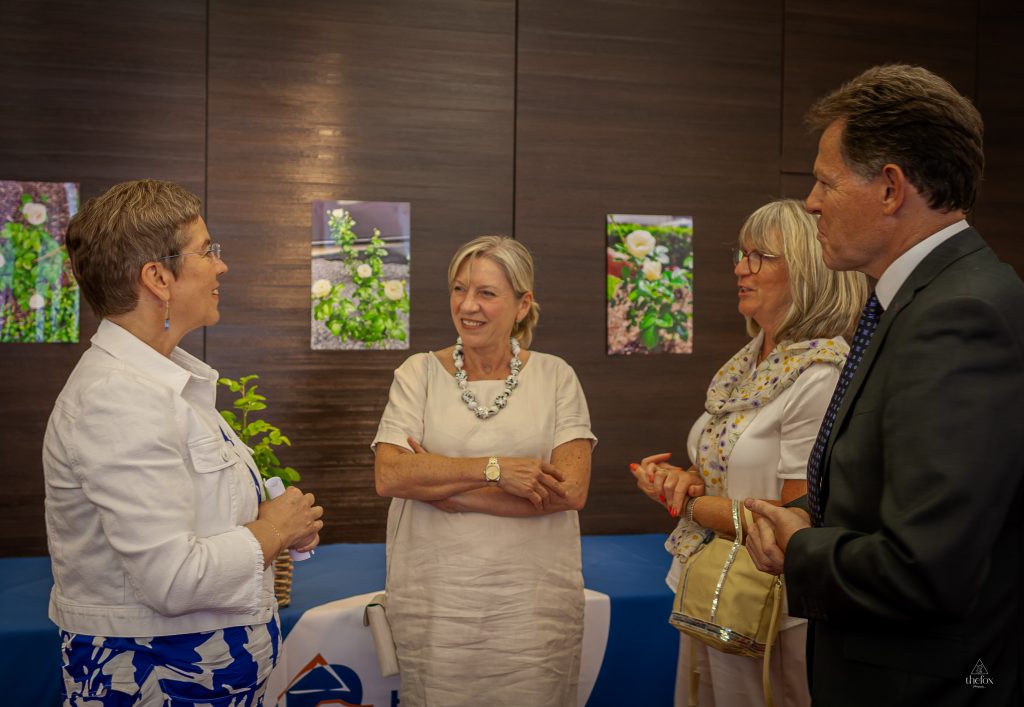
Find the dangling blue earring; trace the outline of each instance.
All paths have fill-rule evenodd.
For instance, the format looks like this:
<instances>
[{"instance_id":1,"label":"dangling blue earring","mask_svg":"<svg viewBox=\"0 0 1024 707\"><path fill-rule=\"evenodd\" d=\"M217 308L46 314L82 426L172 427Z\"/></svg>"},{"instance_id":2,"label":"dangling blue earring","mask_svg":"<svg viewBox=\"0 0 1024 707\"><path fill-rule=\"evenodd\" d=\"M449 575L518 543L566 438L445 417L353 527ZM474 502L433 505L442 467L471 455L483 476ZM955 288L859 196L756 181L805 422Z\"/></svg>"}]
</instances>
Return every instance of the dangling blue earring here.
<instances>
[{"instance_id":1,"label":"dangling blue earring","mask_svg":"<svg viewBox=\"0 0 1024 707\"><path fill-rule=\"evenodd\" d=\"M170 309L169 299L165 304L166 305L165 312L165 316L163 328L166 333L169 329Z\"/></svg>"}]
</instances>

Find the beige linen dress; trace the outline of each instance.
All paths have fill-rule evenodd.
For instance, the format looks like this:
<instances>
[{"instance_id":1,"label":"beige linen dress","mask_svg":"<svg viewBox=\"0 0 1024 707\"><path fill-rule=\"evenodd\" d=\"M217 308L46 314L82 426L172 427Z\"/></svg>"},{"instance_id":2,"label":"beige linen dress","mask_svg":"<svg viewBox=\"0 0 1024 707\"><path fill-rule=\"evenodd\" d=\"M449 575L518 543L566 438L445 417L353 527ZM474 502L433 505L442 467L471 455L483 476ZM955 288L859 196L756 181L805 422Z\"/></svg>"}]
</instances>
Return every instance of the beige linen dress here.
<instances>
[{"instance_id":1,"label":"beige linen dress","mask_svg":"<svg viewBox=\"0 0 1024 707\"><path fill-rule=\"evenodd\" d=\"M527 518L507 518L478 513L445 513L426 503L395 498L388 516L388 609L401 670L400 697L403 707L476 705L557 706L575 705L582 639L584 605L578 515L574 510ZM532 352L505 409L489 419L479 420L462 401L457 382L432 353L412 355L397 370L374 444L385 442L408 448L407 436L420 441L429 452L455 457L520 456L549 460L554 447L579 438L593 440L585 398L573 370L559 357ZM472 381L468 384L481 405L488 405L504 387L504 381Z\"/></svg>"}]
</instances>

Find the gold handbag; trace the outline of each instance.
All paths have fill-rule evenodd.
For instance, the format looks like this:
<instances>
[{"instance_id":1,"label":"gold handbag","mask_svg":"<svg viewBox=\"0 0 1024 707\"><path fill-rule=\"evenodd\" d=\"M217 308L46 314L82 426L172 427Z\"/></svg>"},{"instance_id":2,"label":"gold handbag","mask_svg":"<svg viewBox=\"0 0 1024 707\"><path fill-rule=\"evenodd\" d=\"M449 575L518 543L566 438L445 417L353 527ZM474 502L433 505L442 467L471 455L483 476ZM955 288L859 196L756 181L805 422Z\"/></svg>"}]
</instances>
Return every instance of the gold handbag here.
<instances>
[{"instance_id":1,"label":"gold handbag","mask_svg":"<svg viewBox=\"0 0 1024 707\"><path fill-rule=\"evenodd\" d=\"M735 533L734 542L715 536L691 554L685 562L673 605L670 623L687 635L725 653L760 657L764 658L763 679L767 704L772 705L769 677L769 666L771 646L777 634L783 588L782 578L757 570L744 545L739 500L732 500L732 516ZM749 524L753 521L750 512L744 506L743 511Z\"/></svg>"}]
</instances>

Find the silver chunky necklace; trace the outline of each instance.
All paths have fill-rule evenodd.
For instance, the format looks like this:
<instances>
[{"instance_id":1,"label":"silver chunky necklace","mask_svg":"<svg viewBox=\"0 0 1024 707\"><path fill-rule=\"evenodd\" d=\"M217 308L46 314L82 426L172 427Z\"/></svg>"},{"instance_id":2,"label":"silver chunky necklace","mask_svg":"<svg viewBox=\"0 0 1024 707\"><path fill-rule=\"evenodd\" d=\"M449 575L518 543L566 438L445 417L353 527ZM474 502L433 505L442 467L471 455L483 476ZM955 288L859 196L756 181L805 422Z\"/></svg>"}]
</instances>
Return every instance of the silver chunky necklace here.
<instances>
[{"instance_id":1,"label":"silver chunky necklace","mask_svg":"<svg viewBox=\"0 0 1024 707\"><path fill-rule=\"evenodd\" d=\"M512 354L510 365L511 374L505 379L505 388L494 400L491 406L487 407L479 406L473 393L468 387L468 378L464 369L463 340L458 336L453 353L453 359L456 370L455 377L462 392L461 399L479 419L485 419L496 414L507 405L508 397L517 386L522 362L519 358L520 346L517 339L510 337L510 343Z\"/></svg>"}]
</instances>

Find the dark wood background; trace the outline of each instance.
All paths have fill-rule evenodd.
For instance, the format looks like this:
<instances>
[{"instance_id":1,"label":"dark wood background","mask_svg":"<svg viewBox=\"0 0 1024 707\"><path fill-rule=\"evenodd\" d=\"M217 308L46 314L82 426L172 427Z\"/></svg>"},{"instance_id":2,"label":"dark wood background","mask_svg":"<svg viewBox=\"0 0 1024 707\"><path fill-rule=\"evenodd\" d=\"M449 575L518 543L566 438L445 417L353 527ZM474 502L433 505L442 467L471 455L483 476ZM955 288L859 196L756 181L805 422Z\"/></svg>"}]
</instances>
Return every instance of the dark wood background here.
<instances>
[{"instance_id":1,"label":"dark wood background","mask_svg":"<svg viewBox=\"0 0 1024 707\"><path fill-rule=\"evenodd\" d=\"M978 104L986 121L988 166L974 221L1001 255L1024 273L1024 247L1016 232L1024 218L1024 145L1017 127L1024 122L1024 18L1015 0L877 2L700 0L447 0L311 1L167 0L163 3L0 0L4 32L0 63L0 179L79 182L83 201L128 178L151 177L178 181L204 198L209 227L231 269L222 281L222 321L189 337L184 345L230 377L259 372L272 420L292 438L294 447L281 453L328 508L327 542L383 541L386 500L374 495L370 447L394 368L407 353L314 352L309 349L309 247L312 199L411 201L413 238L411 350L444 348L455 338L447 311L445 268L454 247L479 233L512 233L535 252L542 315L534 347L567 358L581 377L598 437L591 496L580 522L585 533L659 532L673 525L634 489L626 466L646 453L672 449L685 459L684 438L712 373L745 341L727 249L748 212L777 195L805 196L815 147L800 120L813 98L874 63L918 62L944 75ZM695 224L695 347L692 356L609 357L604 354L604 215L615 212L692 214ZM40 445L53 401L98 323L85 311L79 345L0 345L0 446L4 456L0 502L0 555L40 554L46 551Z\"/></svg>"}]
</instances>

